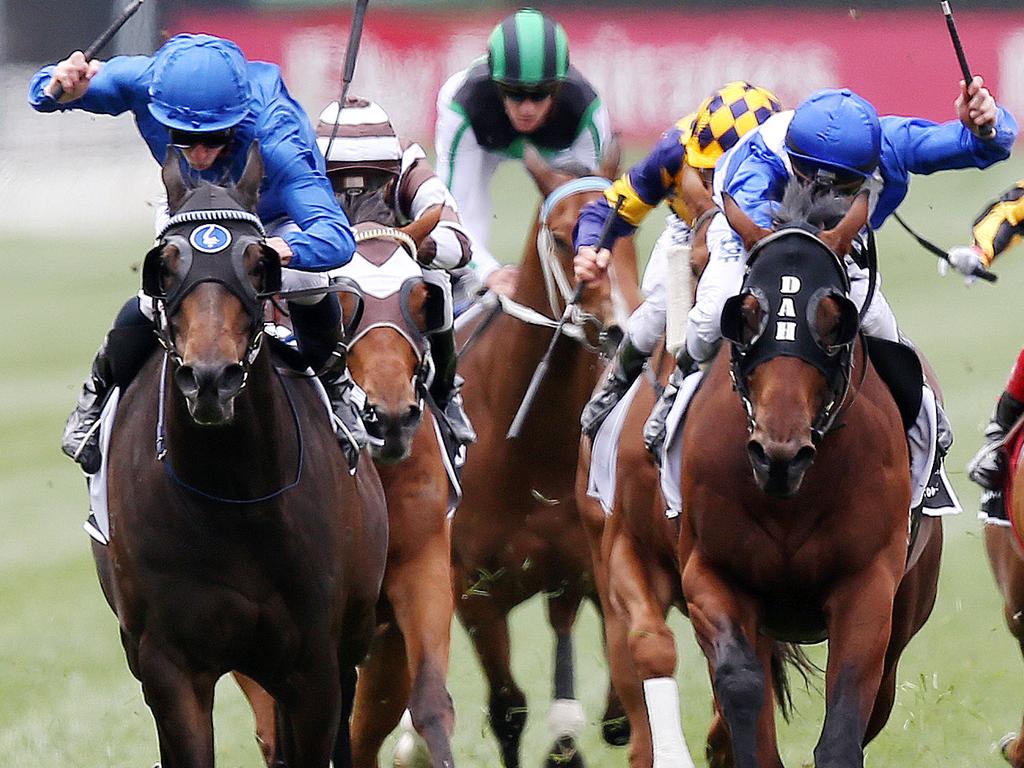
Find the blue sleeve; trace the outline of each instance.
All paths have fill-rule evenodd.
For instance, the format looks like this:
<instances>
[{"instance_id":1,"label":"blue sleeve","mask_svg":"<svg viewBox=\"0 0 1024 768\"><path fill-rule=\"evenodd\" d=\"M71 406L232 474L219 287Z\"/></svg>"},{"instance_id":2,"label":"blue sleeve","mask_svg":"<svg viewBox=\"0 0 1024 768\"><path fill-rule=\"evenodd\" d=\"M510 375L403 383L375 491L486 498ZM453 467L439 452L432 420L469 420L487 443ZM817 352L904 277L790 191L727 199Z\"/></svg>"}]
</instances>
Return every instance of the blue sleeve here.
<instances>
[{"instance_id":1,"label":"blue sleeve","mask_svg":"<svg viewBox=\"0 0 1024 768\"><path fill-rule=\"evenodd\" d=\"M56 66L52 65L43 68L33 76L29 87L28 102L36 110L42 112L81 110L97 114L118 115L148 100L149 74L152 58L145 56L119 56L106 61L92 80L86 92L80 99L60 105L49 97L44 90L52 78Z\"/></svg>"},{"instance_id":2,"label":"blue sleeve","mask_svg":"<svg viewBox=\"0 0 1024 768\"><path fill-rule=\"evenodd\" d=\"M676 127L665 133L654 148L646 157L631 168L628 175L633 188L641 200L649 206L655 206L663 200L671 189L674 178L681 168L684 156L684 146L681 142L681 131Z\"/></svg>"},{"instance_id":3,"label":"blue sleeve","mask_svg":"<svg viewBox=\"0 0 1024 768\"><path fill-rule=\"evenodd\" d=\"M575 250L585 246L596 247L602 230L609 216L613 215L613 210L606 198L602 197L583 207L573 231L573 242ZM612 243L619 238L631 235L637 229L627 222L620 216L616 216L611 229Z\"/></svg>"},{"instance_id":4,"label":"blue sleeve","mask_svg":"<svg viewBox=\"0 0 1024 768\"><path fill-rule=\"evenodd\" d=\"M276 192L288 217L302 230L283 235L293 252L290 267L310 271L325 271L344 265L350 261L355 250L355 244L347 218L335 199L329 182L324 174L318 169L312 148L302 141L301 134L293 118L279 114L262 133L261 142L266 170L266 184Z\"/></svg>"},{"instance_id":5,"label":"blue sleeve","mask_svg":"<svg viewBox=\"0 0 1024 768\"><path fill-rule=\"evenodd\" d=\"M1009 112L999 106L996 127L996 135L990 140L980 140L957 119L940 124L919 118L885 117L881 120L884 141L883 152L893 152L898 163L907 173L928 174L939 171L967 168L985 168L1008 157L1018 132L1017 123Z\"/></svg>"},{"instance_id":6,"label":"blue sleeve","mask_svg":"<svg viewBox=\"0 0 1024 768\"><path fill-rule=\"evenodd\" d=\"M726 179L722 189L733 198L743 211L759 226L770 228L772 224L772 218L789 175L783 162L779 157L754 140L742 148L743 154L729 164Z\"/></svg>"}]
</instances>

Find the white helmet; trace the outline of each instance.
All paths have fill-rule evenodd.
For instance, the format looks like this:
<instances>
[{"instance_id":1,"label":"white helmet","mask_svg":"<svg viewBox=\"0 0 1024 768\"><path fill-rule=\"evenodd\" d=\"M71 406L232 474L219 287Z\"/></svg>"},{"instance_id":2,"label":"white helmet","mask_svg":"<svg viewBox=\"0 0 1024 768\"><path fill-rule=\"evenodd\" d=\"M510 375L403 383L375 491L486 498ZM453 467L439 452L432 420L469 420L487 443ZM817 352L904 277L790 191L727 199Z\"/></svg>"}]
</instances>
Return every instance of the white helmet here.
<instances>
[{"instance_id":1,"label":"white helmet","mask_svg":"<svg viewBox=\"0 0 1024 768\"><path fill-rule=\"evenodd\" d=\"M317 145L325 156L328 176L335 172L357 169L381 171L398 176L401 170L402 148L386 112L376 103L357 97L348 97L344 109L339 110L337 101L330 103L321 113L317 127Z\"/></svg>"}]
</instances>

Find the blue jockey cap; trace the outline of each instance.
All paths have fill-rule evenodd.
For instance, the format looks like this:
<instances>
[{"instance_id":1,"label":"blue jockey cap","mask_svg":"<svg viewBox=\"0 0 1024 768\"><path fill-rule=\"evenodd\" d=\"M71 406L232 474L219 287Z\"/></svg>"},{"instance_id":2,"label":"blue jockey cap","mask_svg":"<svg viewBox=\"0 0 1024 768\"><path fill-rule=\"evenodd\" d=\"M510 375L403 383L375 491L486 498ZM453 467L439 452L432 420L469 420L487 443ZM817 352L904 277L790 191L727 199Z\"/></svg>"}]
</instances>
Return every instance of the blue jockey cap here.
<instances>
[{"instance_id":1,"label":"blue jockey cap","mask_svg":"<svg viewBox=\"0 0 1024 768\"><path fill-rule=\"evenodd\" d=\"M247 72L247 62L240 48L231 41L204 34L181 34L170 39L155 53L153 67L153 76L149 89L149 112L167 128L190 132L210 132L224 130L240 123L248 112L251 92Z\"/></svg>"},{"instance_id":2,"label":"blue jockey cap","mask_svg":"<svg viewBox=\"0 0 1024 768\"><path fill-rule=\"evenodd\" d=\"M881 147L881 129L877 112L873 105L849 89L830 89L817 91L796 108L786 136L786 148L790 156L807 164L868 178L878 166Z\"/></svg>"}]
</instances>

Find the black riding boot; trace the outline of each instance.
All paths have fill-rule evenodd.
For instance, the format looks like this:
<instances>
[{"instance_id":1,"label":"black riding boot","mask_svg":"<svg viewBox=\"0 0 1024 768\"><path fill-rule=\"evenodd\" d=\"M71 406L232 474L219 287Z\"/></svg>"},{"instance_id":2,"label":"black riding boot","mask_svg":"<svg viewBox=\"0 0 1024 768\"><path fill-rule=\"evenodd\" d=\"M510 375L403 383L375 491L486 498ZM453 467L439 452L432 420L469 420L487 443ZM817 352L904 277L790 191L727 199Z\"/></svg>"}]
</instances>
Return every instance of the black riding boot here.
<instances>
[{"instance_id":1,"label":"black riding boot","mask_svg":"<svg viewBox=\"0 0 1024 768\"><path fill-rule=\"evenodd\" d=\"M985 442L972 460L967 464L968 477L985 489L993 491L1001 490L1007 471L1006 457L1002 450L1003 442L1009 430L1024 413L1024 403L1017 400L1007 392L1003 392L993 412L990 423L985 430Z\"/></svg>"},{"instance_id":2,"label":"black riding boot","mask_svg":"<svg viewBox=\"0 0 1024 768\"><path fill-rule=\"evenodd\" d=\"M351 399L354 385L347 371L345 349L342 343L341 312L335 296L329 295L314 305L289 304L289 310L299 349L305 359L318 374L330 400L334 417L335 434L350 466L355 469L361 450L369 443L358 405Z\"/></svg>"},{"instance_id":3,"label":"black riding boot","mask_svg":"<svg viewBox=\"0 0 1024 768\"><path fill-rule=\"evenodd\" d=\"M463 381L456 373L457 363L454 327L443 333L434 334L430 340L431 355L435 370L434 378L429 392L447 420L458 443L464 446L477 441L477 436L464 408L460 392Z\"/></svg>"},{"instance_id":4,"label":"black riding boot","mask_svg":"<svg viewBox=\"0 0 1024 768\"><path fill-rule=\"evenodd\" d=\"M623 341L611 362L609 373L601 387L586 405L581 416L581 425L583 433L593 438L601 425L641 373L649 355L636 348L627 336Z\"/></svg>"},{"instance_id":5,"label":"black riding boot","mask_svg":"<svg viewBox=\"0 0 1024 768\"><path fill-rule=\"evenodd\" d=\"M138 298L132 298L122 308L93 360L90 376L85 380L77 402L66 423L62 439L62 451L81 465L86 473L93 474L99 470L101 462L99 439L99 419L107 399L114 386L127 387L157 344L154 325L140 310Z\"/></svg>"},{"instance_id":6,"label":"black riding boot","mask_svg":"<svg viewBox=\"0 0 1024 768\"><path fill-rule=\"evenodd\" d=\"M643 437L645 446L660 465L662 447L666 437L667 419L684 378L698 369L697 364L684 348L677 357L677 363L661 396L656 403L644 426Z\"/></svg>"}]
</instances>

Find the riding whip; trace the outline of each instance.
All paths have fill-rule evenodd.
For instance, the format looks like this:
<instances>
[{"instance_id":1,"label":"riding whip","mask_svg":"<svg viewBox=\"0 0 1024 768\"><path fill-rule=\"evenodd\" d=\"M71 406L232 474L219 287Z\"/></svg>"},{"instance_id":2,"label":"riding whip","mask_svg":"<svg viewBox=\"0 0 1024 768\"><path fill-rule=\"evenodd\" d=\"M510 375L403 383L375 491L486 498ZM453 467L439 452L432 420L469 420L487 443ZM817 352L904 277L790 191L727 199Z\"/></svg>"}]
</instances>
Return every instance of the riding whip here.
<instances>
[{"instance_id":1,"label":"riding whip","mask_svg":"<svg viewBox=\"0 0 1024 768\"><path fill-rule=\"evenodd\" d=\"M349 36L346 47L346 52L343 73L341 93L338 103L338 110L324 154L325 160L329 157L332 144L335 139L348 91L353 77L360 44L363 26L369 0L356 0Z\"/></svg>"},{"instance_id":2,"label":"riding whip","mask_svg":"<svg viewBox=\"0 0 1024 768\"><path fill-rule=\"evenodd\" d=\"M555 328L553 336L541 361L535 370L519 408L506 434L506 439L518 438L520 432L541 384L546 375L554 348L562 333L563 328L574 308L582 299L585 283L581 281L577 286L572 298L566 305L564 311ZM609 247L608 243L613 224L625 200L624 196L620 195L600 234L596 247L597 252Z\"/></svg>"},{"instance_id":3,"label":"riding whip","mask_svg":"<svg viewBox=\"0 0 1024 768\"><path fill-rule=\"evenodd\" d=\"M965 83L965 99L967 86L972 82L973 78L958 32L948 0L939 0L944 14L947 26L958 60ZM979 136L986 141L993 138L995 134L994 126L988 124L977 127Z\"/></svg>"},{"instance_id":4,"label":"riding whip","mask_svg":"<svg viewBox=\"0 0 1024 768\"><path fill-rule=\"evenodd\" d=\"M93 59L121 28L139 9L145 0L133 0L111 24L108 28L99 35L88 48L83 51L84 57L87 62ZM54 86L51 98L58 102L64 93L63 86L58 82Z\"/></svg>"},{"instance_id":5,"label":"riding whip","mask_svg":"<svg viewBox=\"0 0 1024 768\"><path fill-rule=\"evenodd\" d=\"M915 231L900 217L898 213L894 212L893 215L897 221L924 249L948 263L951 263L947 252L937 245L920 235ZM973 276L991 283L995 283L998 279L998 275L979 265L972 272Z\"/></svg>"}]
</instances>

